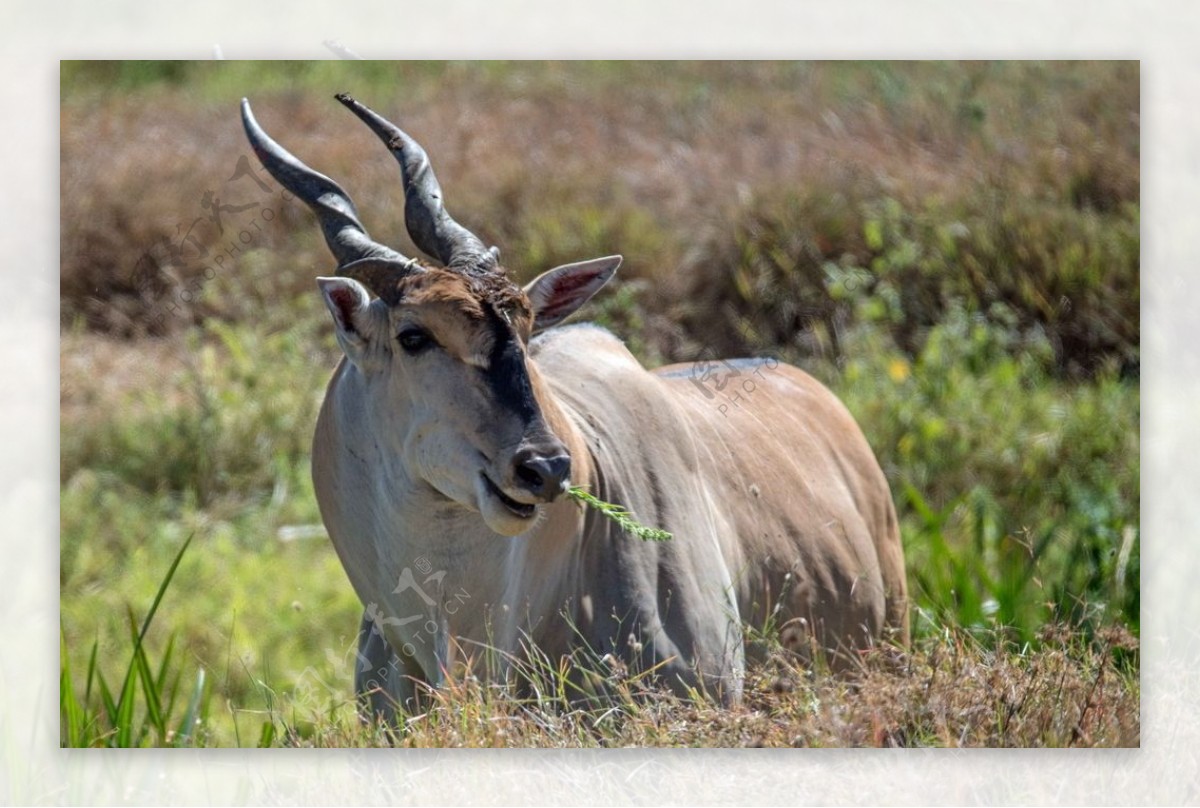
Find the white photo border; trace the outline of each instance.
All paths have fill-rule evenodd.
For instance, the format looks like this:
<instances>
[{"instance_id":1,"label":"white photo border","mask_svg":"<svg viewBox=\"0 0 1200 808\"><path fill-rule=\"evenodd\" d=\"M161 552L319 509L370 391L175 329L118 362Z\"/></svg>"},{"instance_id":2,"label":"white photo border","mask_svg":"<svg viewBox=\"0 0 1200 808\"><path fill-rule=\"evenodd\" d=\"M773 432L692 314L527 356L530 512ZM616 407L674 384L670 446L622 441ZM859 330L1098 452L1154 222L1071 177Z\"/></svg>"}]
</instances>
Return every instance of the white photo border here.
<instances>
[{"instance_id":1,"label":"white photo border","mask_svg":"<svg viewBox=\"0 0 1200 808\"><path fill-rule=\"evenodd\" d=\"M10 12L4 33L4 217L0 219L8 308L0 323L0 363L7 381L0 390L0 502L5 640L0 655L0 794L15 803L193 803L722 804L726 803L1099 804L1196 801L1200 779L1197 641L1200 480L1200 332L1197 247L1200 229L1200 50L1192 40L1200 15L1189 2L1008 2L847 0L840 3L610 2L577 7L545 0L507 4L452 0L417 8L410 4L366 2L338 8L305 0L284 11L275 4L224 3L156 5L135 0L114 4L24 7ZM1143 143L1143 491L1142 749L1014 751L882 750L609 750L404 750L229 750L101 752L57 749L58 479L58 60L66 58L209 58L217 44L226 58L330 58L322 41L337 38L367 58L1118 58L1141 60Z\"/></svg>"}]
</instances>

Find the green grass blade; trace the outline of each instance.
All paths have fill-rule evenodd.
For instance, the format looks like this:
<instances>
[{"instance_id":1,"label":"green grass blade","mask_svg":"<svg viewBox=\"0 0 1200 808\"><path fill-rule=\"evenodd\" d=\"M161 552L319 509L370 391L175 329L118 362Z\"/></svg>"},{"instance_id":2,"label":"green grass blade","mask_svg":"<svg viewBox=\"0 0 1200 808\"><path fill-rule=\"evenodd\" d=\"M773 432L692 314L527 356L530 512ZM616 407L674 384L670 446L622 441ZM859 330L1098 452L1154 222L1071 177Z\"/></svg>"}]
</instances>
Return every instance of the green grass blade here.
<instances>
[{"instance_id":1,"label":"green grass blade","mask_svg":"<svg viewBox=\"0 0 1200 808\"><path fill-rule=\"evenodd\" d=\"M168 639L167 644L163 652L155 679L156 684L160 688L167 672L170 668L169 664L173 653L176 636L176 632L172 632Z\"/></svg>"},{"instance_id":2,"label":"green grass blade","mask_svg":"<svg viewBox=\"0 0 1200 808\"><path fill-rule=\"evenodd\" d=\"M174 712L184 667L180 666L173 668L169 664L173 657L177 634L172 631L159 666L159 672L156 679L156 686L161 696L162 712L164 725L169 725ZM170 680L169 686L164 684L169 676Z\"/></svg>"},{"instance_id":3,"label":"green grass blade","mask_svg":"<svg viewBox=\"0 0 1200 808\"><path fill-rule=\"evenodd\" d=\"M175 736L174 744L177 748L190 745L193 738L193 732L199 712L205 701L206 677L204 668L200 668L186 709Z\"/></svg>"},{"instance_id":4,"label":"green grass blade","mask_svg":"<svg viewBox=\"0 0 1200 808\"><path fill-rule=\"evenodd\" d=\"M108 721L110 727L116 727L118 719L118 706L112 695L109 686L101 673L98 670L96 680L99 687L99 691L105 710Z\"/></svg>"},{"instance_id":5,"label":"green grass blade","mask_svg":"<svg viewBox=\"0 0 1200 808\"><path fill-rule=\"evenodd\" d=\"M91 703L91 697L94 678L97 672L96 664L99 642L98 637L94 640L89 660L86 682L84 700L85 705Z\"/></svg>"},{"instance_id":6,"label":"green grass blade","mask_svg":"<svg viewBox=\"0 0 1200 808\"><path fill-rule=\"evenodd\" d=\"M186 551L195 536L194 532L185 540L176 554L159 588L139 631L133 633L134 649L121 690L121 699L116 708L116 724L117 734L114 739L118 747L127 747L132 740L133 696L136 690L134 683L135 672L139 671L139 663L145 666L146 662L142 649L142 643L166 591ZM135 620L131 625L131 630L137 625ZM146 677L150 668L146 664ZM149 685L153 690L153 681Z\"/></svg>"},{"instance_id":7,"label":"green grass blade","mask_svg":"<svg viewBox=\"0 0 1200 808\"><path fill-rule=\"evenodd\" d=\"M593 508L615 522L627 532L646 541L667 541L673 538L672 534L667 531L646 526L640 523L626 510L621 506L601 500L581 488L572 486L567 491L569 497L585 505Z\"/></svg>"},{"instance_id":8,"label":"green grass blade","mask_svg":"<svg viewBox=\"0 0 1200 808\"><path fill-rule=\"evenodd\" d=\"M175 556L158 590L144 621L138 636L139 645L144 638L169 585L185 553L195 536L192 532L184 542Z\"/></svg>"},{"instance_id":9,"label":"green grass blade","mask_svg":"<svg viewBox=\"0 0 1200 808\"><path fill-rule=\"evenodd\" d=\"M258 744L258 748L268 748L272 746L276 735L276 730L273 721L268 720L263 723Z\"/></svg>"},{"instance_id":10,"label":"green grass blade","mask_svg":"<svg viewBox=\"0 0 1200 808\"><path fill-rule=\"evenodd\" d=\"M66 644L65 633L60 624L60 714L62 718L62 725L60 731L60 746L77 747L84 745L83 732L86 719L85 710L80 704L74 691L68 654Z\"/></svg>"},{"instance_id":11,"label":"green grass blade","mask_svg":"<svg viewBox=\"0 0 1200 808\"><path fill-rule=\"evenodd\" d=\"M165 740L166 734L166 728L161 707L161 695L142 645L135 642L135 648L134 655L137 668L137 677L141 682L146 705L147 718L151 726L157 731L160 746ZM131 608L128 612L128 619L131 632L131 636L136 636L136 619Z\"/></svg>"},{"instance_id":12,"label":"green grass blade","mask_svg":"<svg viewBox=\"0 0 1200 808\"><path fill-rule=\"evenodd\" d=\"M175 670L174 676L172 677L163 708L164 722L169 724L170 718L173 714L179 691L179 686L182 681L183 670L181 666Z\"/></svg>"},{"instance_id":13,"label":"green grass blade","mask_svg":"<svg viewBox=\"0 0 1200 808\"><path fill-rule=\"evenodd\" d=\"M120 748L128 748L132 746L133 729L134 695L136 691L136 665L132 659L130 665L130 670L124 682L116 711L116 719L114 723L116 733L110 741L110 745Z\"/></svg>"}]
</instances>

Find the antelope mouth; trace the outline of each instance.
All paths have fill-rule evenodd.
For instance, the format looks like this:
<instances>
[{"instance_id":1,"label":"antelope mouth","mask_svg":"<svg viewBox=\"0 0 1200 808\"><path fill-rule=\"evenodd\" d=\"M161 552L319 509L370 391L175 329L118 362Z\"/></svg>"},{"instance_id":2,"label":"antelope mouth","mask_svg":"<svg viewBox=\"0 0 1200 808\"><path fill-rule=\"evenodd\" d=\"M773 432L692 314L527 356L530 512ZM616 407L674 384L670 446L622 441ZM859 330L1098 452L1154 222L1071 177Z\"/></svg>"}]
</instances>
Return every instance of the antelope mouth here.
<instances>
[{"instance_id":1,"label":"antelope mouth","mask_svg":"<svg viewBox=\"0 0 1200 808\"><path fill-rule=\"evenodd\" d=\"M486 489L511 513L521 519L529 519L533 517L537 505L518 502L505 494L486 474L481 473Z\"/></svg>"}]
</instances>

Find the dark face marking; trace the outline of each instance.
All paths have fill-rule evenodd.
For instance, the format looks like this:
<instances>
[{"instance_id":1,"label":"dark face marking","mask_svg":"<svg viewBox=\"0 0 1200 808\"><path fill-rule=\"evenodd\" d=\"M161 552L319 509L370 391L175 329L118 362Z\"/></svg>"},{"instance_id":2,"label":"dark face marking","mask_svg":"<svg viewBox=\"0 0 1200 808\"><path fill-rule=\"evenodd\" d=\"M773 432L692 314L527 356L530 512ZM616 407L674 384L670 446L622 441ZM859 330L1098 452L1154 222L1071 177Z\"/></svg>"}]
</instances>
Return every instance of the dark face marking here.
<instances>
[{"instance_id":1,"label":"dark face marking","mask_svg":"<svg viewBox=\"0 0 1200 808\"><path fill-rule=\"evenodd\" d=\"M516 415L526 427L541 419L541 412L533 392L531 380L526 365L526 354L513 327L497 314L493 306L487 305L485 309L485 317L492 334L492 349L487 368L482 371L485 381L497 404L507 411Z\"/></svg>"}]
</instances>

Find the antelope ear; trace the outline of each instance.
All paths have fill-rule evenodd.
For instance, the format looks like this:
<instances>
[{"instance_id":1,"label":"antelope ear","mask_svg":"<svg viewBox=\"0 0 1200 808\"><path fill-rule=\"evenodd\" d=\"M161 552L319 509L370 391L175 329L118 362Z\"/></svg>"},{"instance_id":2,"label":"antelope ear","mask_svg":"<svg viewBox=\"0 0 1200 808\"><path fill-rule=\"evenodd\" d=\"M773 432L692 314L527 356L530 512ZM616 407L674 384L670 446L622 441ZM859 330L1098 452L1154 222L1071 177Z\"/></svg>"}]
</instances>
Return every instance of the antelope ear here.
<instances>
[{"instance_id":1,"label":"antelope ear","mask_svg":"<svg viewBox=\"0 0 1200 808\"><path fill-rule=\"evenodd\" d=\"M524 290L531 303L534 315L533 333L557 324L580 308L610 280L622 262L622 256L610 256L560 266L543 273L528 284Z\"/></svg>"},{"instance_id":2,"label":"antelope ear","mask_svg":"<svg viewBox=\"0 0 1200 808\"><path fill-rule=\"evenodd\" d=\"M317 281L326 305L334 319L336 339L350 360L354 361L366 346L366 326L368 322L368 307L370 303L370 294L362 284L352 278L344 277L318 277Z\"/></svg>"}]
</instances>

